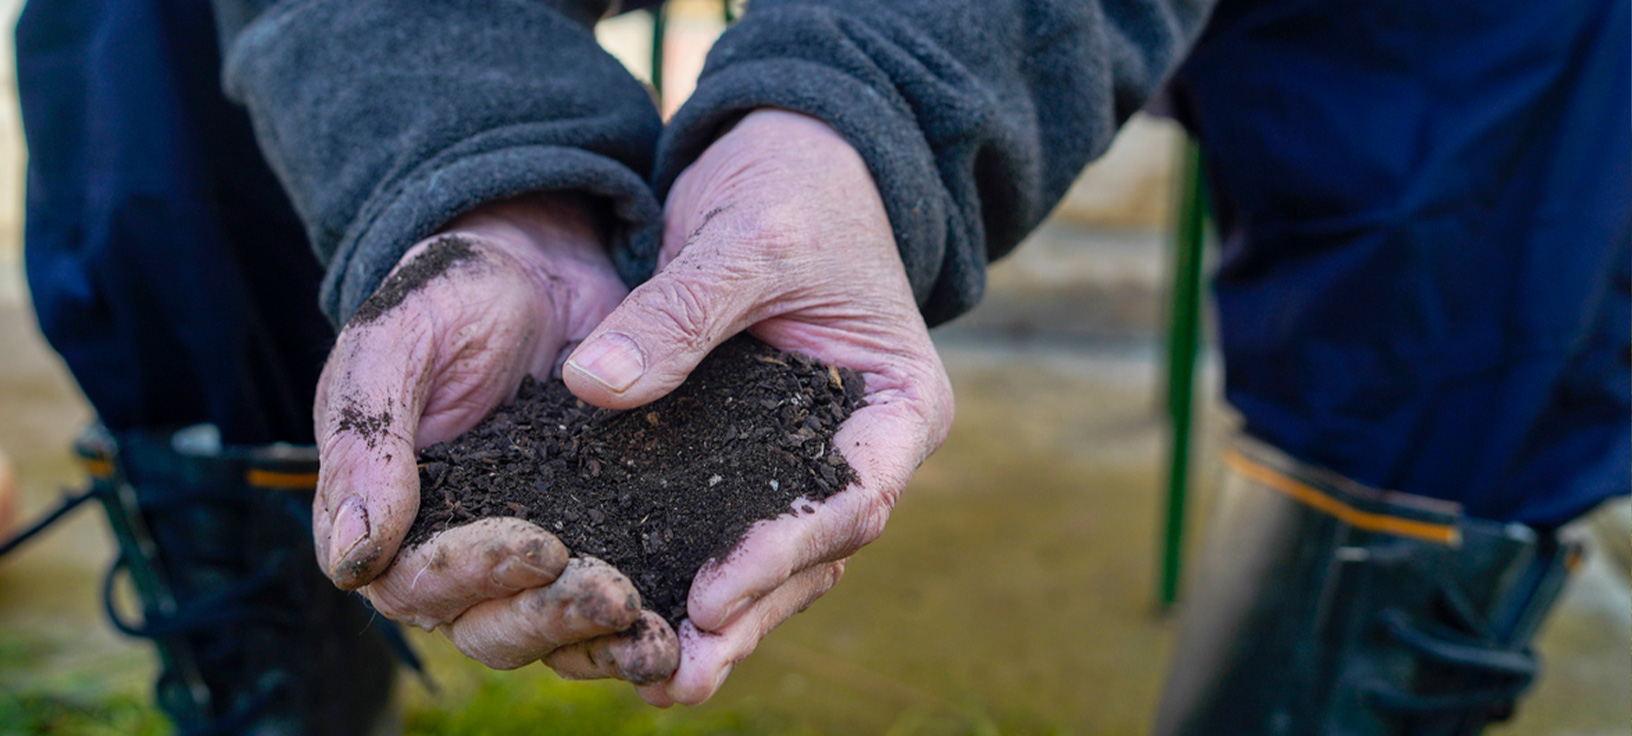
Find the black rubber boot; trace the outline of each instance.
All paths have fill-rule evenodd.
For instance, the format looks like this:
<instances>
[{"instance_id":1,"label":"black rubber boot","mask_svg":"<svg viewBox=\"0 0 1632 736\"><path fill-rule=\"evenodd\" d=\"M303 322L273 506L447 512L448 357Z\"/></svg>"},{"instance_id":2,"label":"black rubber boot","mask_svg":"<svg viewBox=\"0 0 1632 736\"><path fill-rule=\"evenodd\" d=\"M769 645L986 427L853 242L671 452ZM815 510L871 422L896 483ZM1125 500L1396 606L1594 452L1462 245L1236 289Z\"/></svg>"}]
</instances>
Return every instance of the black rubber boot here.
<instances>
[{"instance_id":1,"label":"black rubber boot","mask_svg":"<svg viewBox=\"0 0 1632 736\"><path fill-rule=\"evenodd\" d=\"M1225 458L1229 468L1193 587L1184 601L1174 659L1157 717L1156 736L1380 736L1384 735L1465 736L1506 718L1538 672L1538 660L1528 645L1582 553L1582 546L1519 524L1498 524L1463 518L1455 504L1403 494L1381 492L1296 462L1262 443L1242 439Z\"/></svg>"},{"instance_id":2,"label":"black rubber boot","mask_svg":"<svg viewBox=\"0 0 1632 736\"><path fill-rule=\"evenodd\" d=\"M156 688L157 702L184 735L225 734L336 736L392 733L401 729L391 705L397 655L412 657L388 622L374 617L360 598L336 589L318 569L311 539L310 510L317 469L315 448L280 445L252 448L222 448L211 427L200 426L173 433L89 434L75 447L93 474L94 495L102 500L121 551L105 585L109 616L123 632L155 641L163 664ZM113 589L120 577L128 577L142 608L139 622L130 622L114 603Z\"/></svg>"}]
</instances>

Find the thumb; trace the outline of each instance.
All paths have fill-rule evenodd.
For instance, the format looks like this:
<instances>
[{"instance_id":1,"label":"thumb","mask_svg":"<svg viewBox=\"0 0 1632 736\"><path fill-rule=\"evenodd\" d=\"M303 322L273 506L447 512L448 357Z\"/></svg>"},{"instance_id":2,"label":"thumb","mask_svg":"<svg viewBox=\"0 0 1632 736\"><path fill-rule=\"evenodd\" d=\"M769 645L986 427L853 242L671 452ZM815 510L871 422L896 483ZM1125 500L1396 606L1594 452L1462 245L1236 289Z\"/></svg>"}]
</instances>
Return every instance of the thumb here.
<instances>
[{"instance_id":1,"label":"thumb","mask_svg":"<svg viewBox=\"0 0 1632 736\"><path fill-rule=\"evenodd\" d=\"M337 586L350 590L368 583L388 566L417 512L419 480L414 441L424 407L431 366L429 340L412 338L381 324L345 331L322 375L315 415L321 458L319 481L314 506L314 533L319 559Z\"/></svg>"},{"instance_id":2,"label":"thumb","mask_svg":"<svg viewBox=\"0 0 1632 736\"><path fill-rule=\"evenodd\" d=\"M415 246L341 332L320 377L314 413L321 461L312 528L319 558L338 587L351 590L370 582L389 566L416 515L419 502L418 446L452 437L470 428L513 391L524 373L547 363L562 342L557 322L531 309L526 280L506 277L517 270L484 239L446 235Z\"/></svg>"},{"instance_id":3,"label":"thumb","mask_svg":"<svg viewBox=\"0 0 1632 736\"><path fill-rule=\"evenodd\" d=\"M573 394L594 405L614 409L629 409L652 402L678 387L712 348L761 318L756 312L769 287L766 277L727 261L710 249L694 247L683 250L657 275L631 292L599 325L568 358L563 369L563 379Z\"/></svg>"}]
</instances>

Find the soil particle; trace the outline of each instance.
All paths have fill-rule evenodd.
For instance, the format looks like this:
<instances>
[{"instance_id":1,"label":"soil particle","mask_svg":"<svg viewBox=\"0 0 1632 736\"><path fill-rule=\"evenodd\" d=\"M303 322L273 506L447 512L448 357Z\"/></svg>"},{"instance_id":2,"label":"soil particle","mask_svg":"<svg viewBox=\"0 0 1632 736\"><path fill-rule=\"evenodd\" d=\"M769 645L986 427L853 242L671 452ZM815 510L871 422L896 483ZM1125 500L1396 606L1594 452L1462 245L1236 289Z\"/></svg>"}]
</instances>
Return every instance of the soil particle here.
<instances>
[{"instance_id":1,"label":"soil particle","mask_svg":"<svg viewBox=\"0 0 1632 736\"><path fill-rule=\"evenodd\" d=\"M393 272L381 285L354 313L350 322L355 325L364 325L372 322L401 304L404 299L458 264L476 258L477 254L472 241L464 237L450 234L439 238L431 243L409 263Z\"/></svg>"},{"instance_id":2,"label":"soil particle","mask_svg":"<svg viewBox=\"0 0 1632 736\"><path fill-rule=\"evenodd\" d=\"M393 418L387 410L376 414L370 414L354 404L349 404L341 408L341 416L338 426L339 432L350 432L361 436L370 448L375 447L380 437L387 432Z\"/></svg>"},{"instance_id":3,"label":"soil particle","mask_svg":"<svg viewBox=\"0 0 1632 736\"><path fill-rule=\"evenodd\" d=\"M809 504L841 492L857 475L832 444L833 432L862 403L863 379L853 369L832 369L804 356L781 352L745 335L722 344L669 396L629 413L600 409L577 400L558 379L547 383L525 378L517 396L465 435L424 449L420 462L421 504L405 543L416 546L442 530L490 516L517 516L555 533L574 555L599 557L629 576L647 606L676 626L683 617L691 582L704 562L727 554L755 521L815 509Z\"/></svg>"}]
</instances>

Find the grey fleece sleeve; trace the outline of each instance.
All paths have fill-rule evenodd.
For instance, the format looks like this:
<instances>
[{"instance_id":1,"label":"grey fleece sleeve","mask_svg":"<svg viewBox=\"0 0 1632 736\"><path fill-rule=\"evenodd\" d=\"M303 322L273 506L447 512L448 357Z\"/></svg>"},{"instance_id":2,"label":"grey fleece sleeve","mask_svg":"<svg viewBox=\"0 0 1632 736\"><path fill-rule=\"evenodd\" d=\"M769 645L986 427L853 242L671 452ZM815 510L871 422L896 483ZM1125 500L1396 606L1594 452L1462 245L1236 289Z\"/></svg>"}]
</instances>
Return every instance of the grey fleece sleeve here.
<instances>
[{"instance_id":1,"label":"grey fleece sleeve","mask_svg":"<svg viewBox=\"0 0 1632 736\"><path fill-rule=\"evenodd\" d=\"M532 191L575 191L598 203L617 254L650 251L648 231L661 215L647 180L661 123L648 91L594 41L592 25L605 12L608 0L257 0L217 0L217 15L225 40L223 76L228 94L250 110L263 151L286 188L328 270L321 295L324 312L339 325L370 295L406 249L456 216L484 202Z\"/></svg>"},{"instance_id":2,"label":"grey fleece sleeve","mask_svg":"<svg viewBox=\"0 0 1632 736\"><path fill-rule=\"evenodd\" d=\"M752 0L750 11L715 44L693 96L671 122L660 142L654 180L661 195L728 123L755 107L777 107L822 118L848 139L868 164L883 197L906 270L926 320L935 325L965 312L982 297L986 262L1008 252L1049 213L1087 162L1104 151L1119 126L1153 94L1200 30L1211 0Z\"/></svg>"}]
</instances>

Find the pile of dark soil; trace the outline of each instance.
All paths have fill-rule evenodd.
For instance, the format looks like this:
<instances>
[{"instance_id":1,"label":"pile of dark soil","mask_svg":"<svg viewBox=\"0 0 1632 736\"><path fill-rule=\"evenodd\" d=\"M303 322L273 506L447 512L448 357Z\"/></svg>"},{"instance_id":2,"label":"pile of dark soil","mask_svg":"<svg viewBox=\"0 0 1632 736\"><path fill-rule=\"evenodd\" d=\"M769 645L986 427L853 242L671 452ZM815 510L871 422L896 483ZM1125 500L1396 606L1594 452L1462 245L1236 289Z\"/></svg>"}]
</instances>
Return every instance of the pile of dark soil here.
<instances>
[{"instance_id":1,"label":"pile of dark soil","mask_svg":"<svg viewBox=\"0 0 1632 736\"><path fill-rule=\"evenodd\" d=\"M844 489L856 475L831 441L836 428L862 403L863 379L854 370L824 366L805 356L781 352L743 335L720 345L674 393L645 407L620 413L578 401L558 379L545 384L526 378L517 396L460 438L425 448L420 459L421 505L406 541L419 545L437 532L484 517L507 516L524 518L557 535L573 554L598 557L629 575L647 607L676 625L683 618L691 580L707 560L727 554L755 521L814 509L796 499L821 500Z\"/></svg>"}]
</instances>

